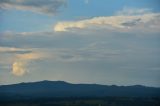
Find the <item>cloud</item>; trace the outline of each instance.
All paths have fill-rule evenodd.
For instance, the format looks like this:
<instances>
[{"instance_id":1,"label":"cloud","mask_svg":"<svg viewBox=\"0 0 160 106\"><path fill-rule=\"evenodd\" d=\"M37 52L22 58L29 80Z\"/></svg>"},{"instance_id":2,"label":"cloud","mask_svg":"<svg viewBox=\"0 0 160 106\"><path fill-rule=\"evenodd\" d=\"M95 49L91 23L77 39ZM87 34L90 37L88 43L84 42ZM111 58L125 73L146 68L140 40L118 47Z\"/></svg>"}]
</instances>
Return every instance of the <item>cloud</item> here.
<instances>
[{"instance_id":1,"label":"cloud","mask_svg":"<svg viewBox=\"0 0 160 106\"><path fill-rule=\"evenodd\" d=\"M58 11L59 13L59 9L66 4L66 1L64 0L1 0L0 3L0 9L11 10L9 9L24 10L31 11L36 13L45 14L53 15L57 13Z\"/></svg>"},{"instance_id":2,"label":"cloud","mask_svg":"<svg viewBox=\"0 0 160 106\"><path fill-rule=\"evenodd\" d=\"M36 60L41 58L41 55L37 53L26 53L24 54L16 54L16 57L14 58L16 58L12 65L12 74L18 76L22 76L29 72L26 65L28 65L26 64L33 60Z\"/></svg>"},{"instance_id":3,"label":"cloud","mask_svg":"<svg viewBox=\"0 0 160 106\"><path fill-rule=\"evenodd\" d=\"M141 20L142 19L136 19L134 20L122 23L123 26L128 26L128 27L137 25Z\"/></svg>"},{"instance_id":4,"label":"cloud","mask_svg":"<svg viewBox=\"0 0 160 106\"><path fill-rule=\"evenodd\" d=\"M89 0L86 0L84 1L86 5L87 4L89 3Z\"/></svg>"},{"instance_id":5,"label":"cloud","mask_svg":"<svg viewBox=\"0 0 160 106\"><path fill-rule=\"evenodd\" d=\"M103 28L111 30L117 29L121 30L125 30L127 31L131 29L145 29L144 25L145 27L146 25L148 29L149 28L154 26L157 30L160 26L158 24L154 23L155 21L158 22L160 15L160 13L145 13L147 14L130 15L121 15L110 16L100 17L96 17L89 19L82 20L76 21L70 21L58 22L54 27L54 31L69 31L73 29L96 29ZM138 12L140 13L144 12L142 11L143 12ZM153 29L155 29L154 27Z\"/></svg>"},{"instance_id":6,"label":"cloud","mask_svg":"<svg viewBox=\"0 0 160 106\"><path fill-rule=\"evenodd\" d=\"M16 76L22 76L26 74L27 73L26 68L26 63L22 61L15 61L12 66L12 74Z\"/></svg>"},{"instance_id":7,"label":"cloud","mask_svg":"<svg viewBox=\"0 0 160 106\"><path fill-rule=\"evenodd\" d=\"M46 53L43 53L47 55L46 58L48 60L60 62L74 62L87 61L91 61L106 60L110 60L114 58L118 57L122 55L122 53L126 53L128 51L124 50L122 51L118 50L114 50L109 48L107 48L106 44L102 45L104 44L100 45L103 47L95 47L98 45L92 45L91 47L90 43L87 47L77 48L73 49L69 48L61 48L53 49L49 50L51 49L47 49L44 51L45 50L41 50Z\"/></svg>"},{"instance_id":8,"label":"cloud","mask_svg":"<svg viewBox=\"0 0 160 106\"><path fill-rule=\"evenodd\" d=\"M42 53L38 52L33 52L33 51L30 53L20 54L16 54L15 56L15 60L25 61L28 62L33 60L37 60L43 58L44 57Z\"/></svg>"},{"instance_id":9,"label":"cloud","mask_svg":"<svg viewBox=\"0 0 160 106\"><path fill-rule=\"evenodd\" d=\"M18 54L15 56L15 60L12 65L12 74L16 76L22 76L29 72L27 65L30 61L36 60L41 58L41 56L37 53L27 53L25 54Z\"/></svg>"},{"instance_id":10,"label":"cloud","mask_svg":"<svg viewBox=\"0 0 160 106\"><path fill-rule=\"evenodd\" d=\"M144 8L136 8L124 7L123 9L115 13L118 15L139 15L152 13L152 9Z\"/></svg>"},{"instance_id":11,"label":"cloud","mask_svg":"<svg viewBox=\"0 0 160 106\"><path fill-rule=\"evenodd\" d=\"M12 47L0 47L0 53L9 53L22 54L31 53L32 51L28 49L24 49Z\"/></svg>"},{"instance_id":12,"label":"cloud","mask_svg":"<svg viewBox=\"0 0 160 106\"><path fill-rule=\"evenodd\" d=\"M4 66L2 67L10 70L10 68L9 68L12 63L12 66L11 73L16 76L22 76L28 73L29 72L29 68L28 67L30 62L33 61L40 59L45 57L44 54L43 55L40 51L36 51L36 50L31 48L29 49L22 48L8 47L0 47L0 59L2 60L6 60L5 61L1 61L0 64L0 65Z\"/></svg>"},{"instance_id":13,"label":"cloud","mask_svg":"<svg viewBox=\"0 0 160 106\"><path fill-rule=\"evenodd\" d=\"M42 54L39 53L32 50L33 51L26 51L25 49L17 48L1 47L0 48L0 53L8 53L13 55L9 55L10 57L9 56L11 63L12 61L11 65L12 63L12 68L11 73L16 76L22 76L28 73L29 71L28 66L27 68L29 62L30 63L32 61L37 60L43 57ZM7 62L7 59L6 60ZM9 63L9 60L8 61Z\"/></svg>"},{"instance_id":14,"label":"cloud","mask_svg":"<svg viewBox=\"0 0 160 106\"><path fill-rule=\"evenodd\" d=\"M29 52L32 48L36 48L53 47L54 45L57 46L61 46L61 42L59 42L60 39L69 34L64 33L63 34L61 33L57 33L53 31L47 32L17 32L8 31L4 32L1 32L0 35L1 35L0 42L0 46L7 47L23 48L27 48Z\"/></svg>"}]
</instances>

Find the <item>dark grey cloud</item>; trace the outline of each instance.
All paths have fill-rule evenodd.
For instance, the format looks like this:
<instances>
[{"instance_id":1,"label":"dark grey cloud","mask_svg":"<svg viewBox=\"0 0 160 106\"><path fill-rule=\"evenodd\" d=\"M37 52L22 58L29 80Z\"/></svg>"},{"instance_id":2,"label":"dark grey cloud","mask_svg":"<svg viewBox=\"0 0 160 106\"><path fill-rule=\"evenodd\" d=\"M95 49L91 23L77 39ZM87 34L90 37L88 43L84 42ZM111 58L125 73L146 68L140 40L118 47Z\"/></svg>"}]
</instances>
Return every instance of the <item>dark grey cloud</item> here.
<instances>
[{"instance_id":1,"label":"dark grey cloud","mask_svg":"<svg viewBox=\"0 0 160 106\"><path fill-rule=\"evenodd\" d=\"M130 21L122 23L123 26L127 26L130 27L137 25L139 22L140 24L141 19L139 19L141 18Z\"/></svg>"},{"instance_id":2,"label":"dark grey cloud","mask_svg":"<svg viewBox=\"0 0 160 106\"><path fill-rule=\"evenodd\" d=\"M66 2L65 0L0 0L0 9L8 9L6 10L13 9L22 10L26 10L42 14L47 14L52 15L57 13L58 11L59 13L60 8L64 6L65 6Z\"/></svg>"}]
</instances>

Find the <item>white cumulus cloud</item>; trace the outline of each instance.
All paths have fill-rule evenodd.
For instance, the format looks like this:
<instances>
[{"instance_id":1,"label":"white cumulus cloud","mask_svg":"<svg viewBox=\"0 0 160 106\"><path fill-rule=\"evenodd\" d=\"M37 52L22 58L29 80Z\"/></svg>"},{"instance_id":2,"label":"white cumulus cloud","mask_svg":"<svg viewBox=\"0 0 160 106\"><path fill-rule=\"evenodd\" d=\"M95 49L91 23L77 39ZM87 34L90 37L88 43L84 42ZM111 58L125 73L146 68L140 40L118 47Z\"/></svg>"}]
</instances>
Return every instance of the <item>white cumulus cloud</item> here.
<instances>
[{"instance_id":1,"label":"white cumulus cloud","mask_svg":"<svg viewBox=\"0 0 160 106\"><path fill-rule=\"evenodd\" d=\"M29 72L27 66L27 65L30 61L40 59L42 56L38 53L27 53L23 54L16 54L15 60L12 65L12 74L16 76L22 76Z\"/></svg>"},{"instance_id":2,"label":"white cumulus cloud","mask_svg":"<svg viewBox=\"0 0 160 106\"><path fill-rule=\"evenodd\" d=\"M21 61L15 61L12 66L12 74L16 76L22 76L27 73L26 68L26 66L25 62Z\"/></svg>"}]
</instances>

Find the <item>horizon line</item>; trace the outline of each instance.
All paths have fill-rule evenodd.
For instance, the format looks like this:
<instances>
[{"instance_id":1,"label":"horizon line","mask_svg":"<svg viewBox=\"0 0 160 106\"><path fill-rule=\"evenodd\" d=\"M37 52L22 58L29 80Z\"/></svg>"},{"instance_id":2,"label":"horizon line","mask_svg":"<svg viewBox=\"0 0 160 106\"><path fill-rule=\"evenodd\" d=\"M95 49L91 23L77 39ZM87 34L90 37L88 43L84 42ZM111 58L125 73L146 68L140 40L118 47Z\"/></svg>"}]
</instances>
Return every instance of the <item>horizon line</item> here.
<instances>
[{"instance_id":1,"label":"horizon line","mask_svg":"<svg viewBox=\"0 0 160 106\"><path fill-rule=\"evenodd\" d=\"M30 81L26 82L22 82L7 84L0 84L0 86L14 85L19 84L23 84L32 83L43 82L47 81L45 82L62 82L70 84L86 84L93 85L91 84L96 85L109 86L114 86L121 87L125 87L136 86L149 87L156 88L160 88L160 86L149 86L141 84L125 85L113 84L107 84L93 83L83 83L85 82L79 83L75 83L67 81L61 80L40 80L38 81L32 81L28 82Z\"/></svg>"}]
</instances>

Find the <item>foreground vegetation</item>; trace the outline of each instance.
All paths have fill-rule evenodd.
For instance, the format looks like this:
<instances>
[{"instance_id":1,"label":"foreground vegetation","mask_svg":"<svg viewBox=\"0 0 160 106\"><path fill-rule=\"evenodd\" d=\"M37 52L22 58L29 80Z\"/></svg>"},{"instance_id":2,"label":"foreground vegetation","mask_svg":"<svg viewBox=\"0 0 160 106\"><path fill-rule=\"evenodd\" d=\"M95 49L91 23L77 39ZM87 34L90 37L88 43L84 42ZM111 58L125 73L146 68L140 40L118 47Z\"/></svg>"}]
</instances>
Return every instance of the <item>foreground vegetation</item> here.
<instances>
[{"instance_id":1,"label":"foreground vegetation","mask_svg":"<svg viewBox=\"0 0 160 106\"><path fill-rule=\"evenodd\" d=\"M106 97L104 98L47 98L31 99L19 100L6 100L0 101L0 106L160 106L160 98L143 98L125 97Z\"/></svg>"}]
</instances>

